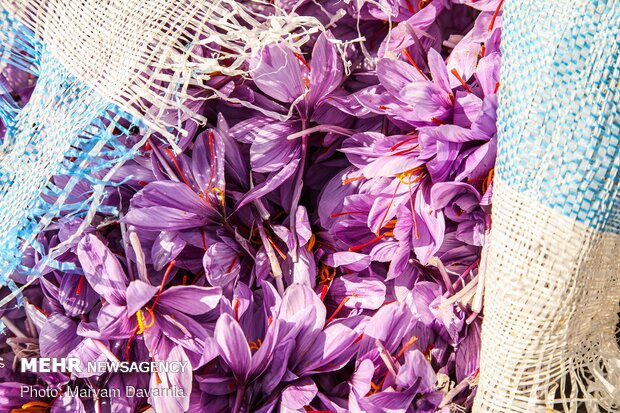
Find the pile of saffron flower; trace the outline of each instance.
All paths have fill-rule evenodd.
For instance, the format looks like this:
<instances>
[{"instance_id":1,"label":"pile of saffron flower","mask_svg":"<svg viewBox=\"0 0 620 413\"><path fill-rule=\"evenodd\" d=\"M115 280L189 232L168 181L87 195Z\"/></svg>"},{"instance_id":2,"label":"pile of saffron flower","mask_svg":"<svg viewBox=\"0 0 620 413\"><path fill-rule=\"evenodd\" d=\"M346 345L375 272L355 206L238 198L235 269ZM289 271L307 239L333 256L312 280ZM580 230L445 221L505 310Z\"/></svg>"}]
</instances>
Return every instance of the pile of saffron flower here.
<instances>
[{"instance_id":1,"label":"pile of saffron flower","mask_svg":"<svg viewBox=\"0 0 620 413\"><path fill-rule=\"evenodd\" d=\"M219 99L201 99L207 89L189 88L194 110L209 119L204 125L170 111L165 120L189 132L177 142L183 153L176 153L155 133L137 156L117 170L94 218L80 236L24 290L25 304L0 310L5 329L0 337L0 356L7 368L0 369L0 412L369 412L445 413L470 411L476 388L481 320L478 280L480 256L490 224L490 203L496 148L496 112L499 83L501 0L404 0L350 1L283 1L280 7L319 19L326 28L298 50L280 42L266 45L246 64L250 77L214 75L208 88L218 90ZM94 361L183 361L192 367L181 373L21 373L18 361L38 357L79 358L83 364ZM86 215L72 214L52 221L23 259L24 266L33 268L50 249L71 237ZM9 66L0 77L0 81L19 105L26 105L35 83L31 77ZM64 201L68 208L91 195L93 183L84 178ZM118 389L122 397L78 397L66 391L69 386L95 390ZM147 389L177 389L176 394L137 397L124 393L129 386ZM142 139L148 130L130 126L117 137L129 147ZM32 397L20 391L23 385L60 390L55 398ZM54 176L51 183L62 189L70 177ZM28 277L16 270L12 280L22 286Z\"/></svg>"}]
</instances>

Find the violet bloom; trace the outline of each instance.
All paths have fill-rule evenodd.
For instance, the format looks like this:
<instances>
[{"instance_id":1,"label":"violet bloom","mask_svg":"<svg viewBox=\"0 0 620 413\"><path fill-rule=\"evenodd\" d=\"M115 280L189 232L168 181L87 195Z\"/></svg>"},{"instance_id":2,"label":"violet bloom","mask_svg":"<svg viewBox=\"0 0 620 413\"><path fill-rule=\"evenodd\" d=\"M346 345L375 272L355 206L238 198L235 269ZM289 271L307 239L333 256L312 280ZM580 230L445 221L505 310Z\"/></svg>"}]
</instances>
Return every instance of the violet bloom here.
<instances>
[{"instance_id":1,"label":"violet bloom","mask_svg":"<svg viewBox=\"0 0 620 413\"><path fill-rule=\"evenodd\" d=\"M152 231L170 230L174 231L187 230L220 223L222 218L220 210L225 198L224 165L224 144L216 131L211 130L203 133L197 139L191 161L184 155L176 157L169 151L175 169L174 171L164 159L159 160L168 172L170 180L151 182L132 198L130 209L123 221L140 229ZM153 147L154 152L159 150Z\"/></svg>"},{"instance_id":2,"label":"violet bloom","mask_svg":"<svg viewBox=\"0 0 620 413\"><path fill-rule=\"evenodd\" d=\"M155 361L187 361L193 368L198 367L208 333L204 326L197 322L193 317L211 311L219 302L221 295L221 289L193 286L175 286L164 289L170 269L165 274L160 286L153 286L146 280L139 279L130 281L125 274L118 260L106 246L94 235L86 235L79 244L78 256L88 282L92 287L105 301L98 313L96 324L83 327L81 334L107 340L133 339L137 336L143 336L145 343ZM151 387L164 387L177 386L184 389L186 396L181 398L155 397L148 399L160 412L174 412L188 408L192 373L186 369L185 373L153 374L151 380Z\"/></svg>"},{"instance_id":3,"label":"violet bloom","mask_svg":"<svg viewBox=\"0 0 620 413\"><path fill-rule=\"evenodd\" d=\"M320 125L310 128L310 121L321 122L315 118L316 110L341 83L344 71L341 59L330 32L325 32L317 37L309 64L302 55L281 44L266 45L252 62L251 72L255 84L263 93L289 105L288 113L284 116L285 120L280 122L260 116L254 116L234 126L231 130L231 135L242 141L250 144L250 162L255 172L270 172L265 180L249 191L237 205L238 209L255 199L262 197L280 187L290 179L290 190L285 191L280 202L291 214L295 214L300 200L309 147L309 135L314 132L329 132L342 133L343 128L333 125ZM291 232L295 234L295 220L290 222ZM282 115L287 110L282 108ZM296 252L293 259L297 259Z\"/></svg>"},{"instance_id":4,"label":"violet bloom","mask_svg":"<svg viewBox=\"0 0 620 413\"><path fill-rule=\"evenodd\" d=\"M233 302L232 315L227 311L218 320L214 334L217 350L214 354L211 347L206 348L210 358L221 357L222 365L210 367L214 372L200 377L198 381L204 384L203 391L228 393L237 388L230 396L229 408L235 413L252 405L251 411L269 411L280 401L283 407L294 408L296 402L310 392L309 402L317 390L312 381L303 378L340 369L354 356L363 318L338 321L329 319L326 327L326 309L314 291L300 284L292 284L281 299L269 284L263 283L263 308L258 313L252 298L240 290ZM281 382L289 382L289 386L283 388ZM225 379L230 374L235 380Z\"/></svg>"}]
</instances>

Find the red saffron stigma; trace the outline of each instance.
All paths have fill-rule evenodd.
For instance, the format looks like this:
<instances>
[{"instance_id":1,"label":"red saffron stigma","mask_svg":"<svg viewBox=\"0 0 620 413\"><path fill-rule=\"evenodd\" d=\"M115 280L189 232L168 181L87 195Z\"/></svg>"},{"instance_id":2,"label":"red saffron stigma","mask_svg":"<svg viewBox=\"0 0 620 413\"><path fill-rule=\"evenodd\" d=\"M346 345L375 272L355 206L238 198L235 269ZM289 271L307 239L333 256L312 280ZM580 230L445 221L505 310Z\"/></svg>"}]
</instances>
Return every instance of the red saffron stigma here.
<instances>
[{"instance_id":1,"label":"red saffron stigma","mask_svg":"<svg viewBox=\"0 0 620 413\"><path fill-rule=\"evenodd\" d=\"M497 82L494 89L494 94L497 94L498 91L500 86L500 82Z\"/></svg>"},{"instance_id":2,"label":"red saffron stigma","mask_svg":"<svg viewBox=\"0 0 620 413\"><path fill-rule=\"evenodd\" d=\"M490 23L488 28L488 32L491 32L493 29L495 22L500 10L502 7L504 0L501 0L498 5L493 15Z\"/></svg>"},{"instance_id":3,"label":"red saffron stigma","mask_svg":"<svg viewBox=\"0 0 620 413\"><path fill-rule=\"evenodd\" d=\"M78 284L76 288L75 295L78 296L81 294L81 291L83 283L85 279L85 277L86 276L82 275L79 280Z\"/></svg>"},{"instance_id":4,"label":"red saffron stigma","mask_svg":"<svg viewBox=\"0 0 620 413\"><path fill-rule=\"evenodd\" d=\"M411 4L410 0L405 0L406 6L408 10L412 13L415 13L415 9L414 9L412 4Z\"/></svg>"},{"instance_id":5,"label":"red saffron stigma","mask_svg":"<svg viewBox=\"0 0 620 413\"><path fill-rule=\"evenodd\" d=\"M386 234L382 234L382 235L377 236L369 241L364 243L353 246L348 249L351 252L357 251L362 249L380 240L386 236Z\"/></svg>"},{"instance_id":6,"label":"red saffron stigma","mask_svg":"<svg viewBox=\"0 0 620 413\"><path fill-rule=\"evenodd\" d=\"M364 333L362 333L354 340L353 344L355 344L359 342L363 339L364 335Z\"/></svg>"},{"instance_id":7,"label":"red saffron stigma","mask_svg":"<svg viewBox=\"0 0 620 413\"><path fill-rule=\"evenodd\" d=\"M172 152L169 148L166 148L166 152L171 159L182 179L187 186L191 187L190 183L189 182L183 173L177 161Z\"/></svg>"},{"instance_id":8,"label":"red saffron stigma","mask_svg":"<svg viewBox=\"0 0 620 413\"><path fill-rule=\"evenodd\" d=\"M344 297L343 299L335 310L329 318L327 319L326 324L328 324L332 321L334 320L337 315L342 309L345 305L350 299L350 297L346 296L348 297Z\"/></svg>"},{"instance_id":9,"label":"red saffron stigma","mask_svg":"<svg viewBox=\"0 0 620 413\"><path fill-rule=\"evenodd\" d=\"M353 215L357 214L366 215L368 214L368 212L360 211L345 211L347 212L342 212L338 213L330 214L330 218L336 218L342 216L349 215Z\"/></svg>"},{"instance_id":10,"label":"red saffron stigma","mask_svg":"<svg viewBox=\"0 0 620 413\"><path fill-rule=\"evenodd\" d=\"M204 250L206 253L207 249L206 234L204 228L201 227L200 232L201 230L201 236Z\"/></svg>"},{"instance_id":11,"label":"red saffron stigma","mask_svg":"<svg viewBox=\"0 0 620 413\"><path fill-rule=\"evenodd\" d=\"M131 346L132 341L136 334L139 328L139 326L135 326L137 327L134 329L127 342L125 350L125 359L126 361L130 361L130 357L129 354Z\"/></svg>"},{"instance_id":12,"label":"red saffron stigma","mask_svg":"<svg viewBox=\"0 0 620 413\"><path fill-rule=\"evenodd\" d=\"M215 156L213 148L213 143L214 135L212 131L210 131L208 137L208 141L211 159L211 175L206 191L205 198L207 198L211 188L215 175Z\"/></svg>"},{"instance_id":13,"label":"red saffron stigma","mask_svg":"<svg viewBox=\"0 0 620 413\"><path fill-rule=\"evenodd\" d=\"M401 181L399 180L393 193L389 204L387 209L386 209L385 213L380 222L378 228L375 235L379 235L379 233L384 224L394 200L399 187L400 187Z\"/></svg>"},{"instance_id":14,"label":"red saffron stigma","mask_svg":"<svg viewBox=\"0 0 620 413\"><path fill-rule=\"evenodd\" d=\"M320 297L319 297L321 301L324 301L324 299L328 291L329 287L329 285L327 284L323 284L321 292Z\"/></svg>"},{"instance_id":15,"label":"red saffron stigma","mask_svg":"<svg viewBox=\"0 0 620 413\"><path fill-rule=\"evenodd\" d=\"M233 309L234 307L235 317L238 322L239 320L239 305L240 305L239 301L237 297L235 297L235 298L233 301Z\"/></svg>"},{"instance_id":16,"label":"red saffron stigma","mask_svg":"<svg viewBox=\"0 0 620 413\"><path fill-rule=\"evenodd\" d=\"M153 303L150 308L151 312L157 303L160 297L162 292L163 292L166 281L176 262L175 260L172 260L168 266L165 272L158 292Z\"/></svg>"},{"instance_id":17,"label":"red saffron stigma","mask_svg":"<svg viewBox=\"0 0 620 413\"><path fill-rule=\"evenodd\" d=\"M417 139L417 136L413 136L411 137L401 141L394 145L389 149L391 153L392 152L394 151L404 144L413 140Z\"/></svg>"},{"instance_id":18,"label":"red saffron stigma","mask_svg":"<svg viewBox=\"0 0 620 413\"><path fill-rule=\"evenodd\" d=\"M472 92L470 88L458 72L456 68L452 68L451 72L461 84L465 89L468 93L471 93Z\"/></svg>"},{"instance_id":19,"label":"red saffron stigma","mask_svg":"<svg viewBox=\"0 0 620 413\"><path fill-rule=\"evenodd\" d=\"M308 64L306 60L302 55L298 53L294 52L293 53L297 59L301 61L306 67L309 70L311 70L311 68L309 64Z\"/></svg>"},{"instance_id":20,"label":"red saffron stigma","mask_svg":"<svg viewBox=\"0 0 620 413\"><path fill-rule=\"evenodd\" d=\"M227 273L231 273L230 272L234 266L237 261L239 257L239 255L235 255L231 263L227 269Z\"/></svg>"}]
</instances>

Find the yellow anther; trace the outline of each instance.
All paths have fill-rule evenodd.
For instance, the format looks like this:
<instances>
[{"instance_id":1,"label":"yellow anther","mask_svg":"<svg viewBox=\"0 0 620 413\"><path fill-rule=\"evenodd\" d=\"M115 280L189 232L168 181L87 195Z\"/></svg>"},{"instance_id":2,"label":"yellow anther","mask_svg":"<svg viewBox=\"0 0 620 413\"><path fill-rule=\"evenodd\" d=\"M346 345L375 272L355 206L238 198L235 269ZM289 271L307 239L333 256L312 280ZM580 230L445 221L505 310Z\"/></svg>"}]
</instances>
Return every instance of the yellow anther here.
<instances>
[{"instance_id":1,"label":"yellow anther","mask_svg":"<svg viewBox=\"0 0 620 413\"><path fill-rule=\"evenodd\" d=\"M26 410L30 412L43 412L50 408L51 406L50 404L45 402L39 401L32 401L24 404L21 407L22 410Z\"/></svg>"},{"instance_id":2,"label":"yellow anther","mask_svg":"<svg viewBox=\"0 0 620 413\"><path fill-rule=\"evenodd\" d=\"M215 186L210 190L218 197L219 197L222 207L223 206L225 205L225 197L224 193L220 187Z\"/></svg>"},{"instance_id":3,"label":"yellow anther","mask_svg":"<svg viewBox=\"0 0 620 413\"><path fill-rule=\"evenodd\" d=\"M419 166L404 172L396 175L400 182L404 184L409 185L419 182L423 178L424 174L425 168L424 166ZM413 176L416 175L414 179L406 181L405 179Z\"/></svg>"},{"instance_id":4,"label":"yellow anther","mask_svg":"<svg viewBox=\"0 0 620 413\"><path fill-rule=\"evenodd\" d=\"M149 313L150 317L150 322L146 325L142 310L138 310L136 313L136 316L138 324L138 334L142 334L146 329L150 328L154 325L155 319L153 311L149 308L145 308L145 310Z\"/></svg>"},{"instance_id":5,"label":"yellow anther","mask_svg":"<svg viewBox=\"0 0 620 413\"><path fill-rule=\"evenodd\" d=\"M316 238L314 234L312 234L308 242L307 247L307 251L310 252L313 248L315 244L316 240Z\"/></svg>"},{"instance_id":6,"label":"yellow anther","mask_svg":"<svg viewBox=\"0 0 620 413\"><path fill-rule=\"evenodd\" d=\"M262 345L262 340L260 339L255 340L257 341L252 341L248 342L248 343L250 350L258 350Z\"/></svg>"}]
</instances>

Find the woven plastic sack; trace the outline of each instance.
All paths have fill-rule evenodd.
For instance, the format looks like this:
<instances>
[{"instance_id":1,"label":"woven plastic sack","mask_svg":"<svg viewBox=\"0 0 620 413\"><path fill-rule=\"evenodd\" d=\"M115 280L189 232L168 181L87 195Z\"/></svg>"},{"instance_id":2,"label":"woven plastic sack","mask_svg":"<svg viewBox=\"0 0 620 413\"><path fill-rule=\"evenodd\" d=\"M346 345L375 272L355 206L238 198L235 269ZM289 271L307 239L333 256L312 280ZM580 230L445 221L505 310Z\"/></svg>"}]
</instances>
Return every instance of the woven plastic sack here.
<instances>
[{"instance_id":1,"label":"woven plastic sack","mask_svg":"<svg viewBox=\"0 0 620 413\"><path fill-rule=\"evenodd\" d=\"M498 131L498 157L493 199L493 223L486 255L486 284L479 386L473 412L620 412L620 353L616 336L620 296L620 69L620 2L600 0L577 2L565 0L536 1L512 0L505 3L502 38L503 59Z\"/></svg>"},{"instance_id":2,"label":"woven plastic sack","mask_svg":"<svg viewBox=\"0 0 620 413\"><path fill-rule=\"evenodd\" d=\"M200 122L206 120L192 109L196 99L208 99L222 95L208 83L214 74L245 76L243 63L265 44L280 40L296 46L302 44L323 27L316 18L284 13L268 3L226 0L25 0L0 0L0 69L6 65L13 65L38 77L37 87L27 106L21 110L0 98L0 115L8 130L0 151L0 286L7 285L11 291L0 297L0 308L16 297L18 306L21 302L19 293L28 283L18 288L10 277L16 271L24 271L32 283L41 267L58 265L53 258L79 234L99 208L101 193L115 169L132 156L153 132L165 137L174 149L178 138L186 133L179 124L170 124L166 119L182 117ZM37 248L36 235L62 211L63 217L72 212L86 217L73 237L57 246L32 269L20 266L23 253L29 247ZM63 203L79 179L86 179L94 184L93 195L69 211ZM145 137L131 149L118 142L112 131L126 131L122 124L143 127ZM50 177L61 173L72 178L62 189L50 185ZM187 93L191 86L212 92L196 98ZM41 193L56 200L53 205L41 201ZM277 118L281 114L267 113Z\"/></svg>"}]
</instances>

